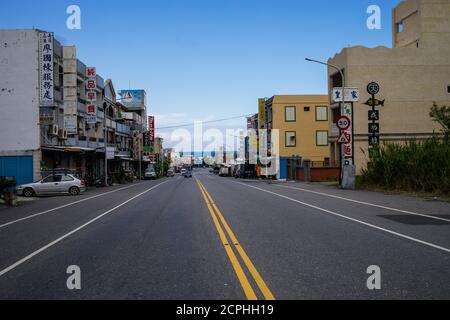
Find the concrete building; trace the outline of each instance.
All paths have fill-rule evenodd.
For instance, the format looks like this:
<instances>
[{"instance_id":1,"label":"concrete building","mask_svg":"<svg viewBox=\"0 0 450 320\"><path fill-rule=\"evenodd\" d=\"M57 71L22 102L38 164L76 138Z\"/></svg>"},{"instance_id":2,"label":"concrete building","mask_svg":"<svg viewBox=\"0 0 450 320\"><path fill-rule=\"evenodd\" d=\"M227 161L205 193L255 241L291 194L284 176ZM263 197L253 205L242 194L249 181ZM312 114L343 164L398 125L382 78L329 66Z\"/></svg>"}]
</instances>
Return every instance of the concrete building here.
<instances>
[{"instance_id":1,"label":"concrete building","mask_svg":"<svg viewBox=\"0 0 450 320\"><path fill-rule=\"evenodd\" d=\"M41 160L39 114L39 100L38 49L38 35L37 31L23 30L12 31L0 30L0 39L2 44L0 50L0 105L0 175L16 176L18 182L26 182L38 177Z\"/></svg>"},{"instance_id":2,"label":"concrete building","mask_svg":"<svg viewBox=\"0 0 450 320\"><path fill-rule=\"evenodd\" d=\"M142 133L146 128L145 118L140 115L142 111L131 111L130 108L121 102L116 97L116 92L112 80L108 79L105 84L103 108L105 111L105 120L107 135L106 143L111 154L108 160L108 170L110 175L118 174L122 171L138 173L140 164L145 171L145 161L139 162L139 154L134 154L133 148L134 138L134 133ZM141 154L141 158L144 156Z\"/></svg>"},{"instance_id":3,"label":"concrete building","mask_svg":"<svg viewBox=\"0 0 450 320\"><path fill-rule=\"evenodd\" d=\"M401 142L411 138L421 139L429 137L441 128L428 117L433 103L448 104L450 99L450 0L405 0L392 10L392 48L381 47L371 48L359 46L343 49L342 52L331 58L328 62L341 68L345 75L347 87L359 87L361 94L360 102L354 104L355 162L358 172L366 166L369 146L368 141L368 113L369 107L364 104L370 97L365 88L372 80L380 84L381 90L378 96L380 100L385 100L385 106L380 108L380 142ZM338 132L334 124L340 114L339 104L330 104L330 124L331 160L340 160L340 149L335 142L338 137ZM332 88L342 86L341 76L332 67L328 70L330 101Z\"/></svg>"},{"instance_id":4,"label":"concrete building","mask_svg":"<svg viewBox=\"0 0 450 320\"><path fill-rule=\"evenodd\" d=\"M279 179L289 179L293 178L289 169L291 160L297 161L300 159L323 163L329 163L330 157L328 139L329 132L328 103L328 95L276 95L265 101L265 108L260 108L259 116L260 122L258 126L268 130L268 141L269 149L273 148L273 141L271 141L271 131L275 129L279 130L279 142L278 140L280 158L279 161L280 166Z\"/></svg>"},{"instance_id":5,"label":"concrete building","mask_svg":"<svg viewBox=\"0 0 450 320\"><path fill-rule=\"evenodd\" d=\"M19 184L38 180L53 172L63 171L94 178L103 176L106 152L105 125L108 133L106 137L112 153L111 163L118 159L131 159L132 130L143 130L145 126L145 117L127 113L127 108L116 101L116 94L112 83L95 74L89 79L94 80L92 88L87 88L88 77L86 65L76 58L76 48L63 46L48 32L35 29L29 30L0 30L0 41L2 45L0 49L0 100L0 176L15 176ZM96 109L93 120L88 121L88 92L94 92Z\"/></svg>"}]
</instances>

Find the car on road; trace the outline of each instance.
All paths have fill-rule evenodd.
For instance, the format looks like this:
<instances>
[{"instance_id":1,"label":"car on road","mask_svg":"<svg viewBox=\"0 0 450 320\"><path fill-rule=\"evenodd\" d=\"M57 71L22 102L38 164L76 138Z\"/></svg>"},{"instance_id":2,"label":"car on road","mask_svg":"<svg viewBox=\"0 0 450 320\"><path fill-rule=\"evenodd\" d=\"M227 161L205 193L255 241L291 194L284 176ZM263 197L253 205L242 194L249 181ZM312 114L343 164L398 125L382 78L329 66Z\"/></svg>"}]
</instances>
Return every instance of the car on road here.
<instances>
[{"instance_id":1,"label":"car on road","mask_svg":"<svg viewBox=\"0 0 450 320\"><path fill-rule=\"evenodd\" d=\"M193 177L192 172L193 171L187 170L186 171L183 175L185 178L191 178Z\"/></svg>"},{"instance_id":2,"label":"car on road","mask_svg":"<svg viewBox=\"0 0 450 320\"><path fill-rule=\"evenodd\" d=\"M56 174L48 176L40 181L34 183L19 185L16 190L17 194L26 197L30 197L43 195L62 194L69 194L75 196L86 191L86 181L77 177L73 175L67 174Z\"/></svg>"},{"instance_id":3,"label":"car on road","mask_svg":"<svg viewBox=\"0 0 450 320\"><path fill-rule=\"evenodd\" d=\"M157 179L157 175L155 170L153 169L155 168L149 168L145 170L144 177L145 180L155 180Z\"/></svg>"},{"instance_id":4,"label":"car on road","mask_svg":"<svg viewBox=\"0 0 450 320\"><path fill-rule=\"evenodd\" d=\"M168 170L167 175L167 177L174 177L175 174L173 170Z\"/></svg>"},{"instance_id":5,"label":"car on road","mask_svg":"<svg viewBox=\"0 0 450 320\"><path fill-rule=\"evenodd\" d=\"M219 176L222 177L229 177L230 175L230 168L228 167L222 167L219 172Z\"/></svg>"}]
</instances>

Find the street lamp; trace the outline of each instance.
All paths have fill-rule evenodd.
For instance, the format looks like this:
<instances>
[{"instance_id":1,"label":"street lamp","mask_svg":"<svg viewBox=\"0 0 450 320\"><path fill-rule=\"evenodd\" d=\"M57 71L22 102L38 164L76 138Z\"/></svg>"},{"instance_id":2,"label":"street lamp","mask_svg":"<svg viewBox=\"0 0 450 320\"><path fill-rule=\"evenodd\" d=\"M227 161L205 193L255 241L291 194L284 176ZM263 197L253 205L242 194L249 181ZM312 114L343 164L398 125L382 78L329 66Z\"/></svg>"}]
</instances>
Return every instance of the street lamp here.
<instances>
[{"instance_id":1,"label":"street lamp","mask_svg":"<svg viewBox=\"0 0 450 320\"><path fill-rule=\"evenodd\" d=\"M344 74L340 68L336 66L335 65L320 61L309 58L305 58L306 61L312 62L324 65L331 67L335 69L340 73L342 79L343 87L342 85L343 92L343 96L345 99L345 91L346 83Z\"/></svg>"},{"instance_id":2,"label":"street lamp","mask_svg":"<svg viewBox=\"0 0 450 320\"><path fill-rule=\"evenodd\" d=\"M342 80L342 97L343 95L342 102L343 100L342 105L346 104L345 103L345 93L346 83L345 76L342 70L338 66L328 63L313 59L309 58L305 58L306 61L321 64L335 69L340 73ZM341 145L341 154L340 175L340 184L342 184L342 177L343 169L342 167L344 163L344 155L343 148Z\"/></svg>"}]
</instances>

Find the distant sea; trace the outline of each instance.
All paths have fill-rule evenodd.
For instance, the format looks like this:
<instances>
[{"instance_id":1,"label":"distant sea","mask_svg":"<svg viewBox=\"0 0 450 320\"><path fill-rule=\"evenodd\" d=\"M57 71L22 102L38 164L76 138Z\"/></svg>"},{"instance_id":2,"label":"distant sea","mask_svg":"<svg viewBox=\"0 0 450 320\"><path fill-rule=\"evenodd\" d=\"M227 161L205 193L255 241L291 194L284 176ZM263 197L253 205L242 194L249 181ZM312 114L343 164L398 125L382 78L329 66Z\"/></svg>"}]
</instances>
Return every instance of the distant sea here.
<instances>
[{"instance_id":1,"label":"distant sea","mask_svg":"<svg viewBox=\"0 0 450 320\"><path fill-rule=\"evenodd\" d=\"M203 157L207 156L212 157L214 155L214 151L206 151L204 152L183 152L183 156L187 156L191 155L195 157ZM227 151L227 154L232 153L234 153L234 151ZM175 153L179 154L182 152L176 152ZM217 152L216 153L217 155Z\"/></svg>"}]
</instances>

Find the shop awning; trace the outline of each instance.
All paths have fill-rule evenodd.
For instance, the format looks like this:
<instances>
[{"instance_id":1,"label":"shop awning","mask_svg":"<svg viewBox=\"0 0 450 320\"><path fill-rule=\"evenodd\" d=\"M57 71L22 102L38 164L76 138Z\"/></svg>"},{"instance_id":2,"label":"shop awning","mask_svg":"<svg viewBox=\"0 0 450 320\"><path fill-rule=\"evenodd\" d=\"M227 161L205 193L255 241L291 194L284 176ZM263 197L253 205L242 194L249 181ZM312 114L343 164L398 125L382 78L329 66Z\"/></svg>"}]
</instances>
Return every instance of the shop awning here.
<instances>
[{"instance_id":1,"label":"shop awning","mask_svg":"<svg viewBox=\"0 0 450 320\"><path fill-rule=\"evenodd\" d=\"M63 152L72 152L76 153L91 152L95 152L96 150L97 149L82 147L62 146L42 146L42 150L54 151Z\"/></svg>"}]
</instances>

